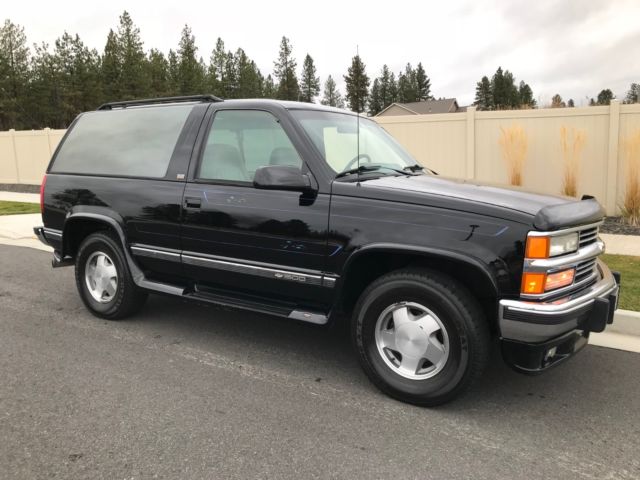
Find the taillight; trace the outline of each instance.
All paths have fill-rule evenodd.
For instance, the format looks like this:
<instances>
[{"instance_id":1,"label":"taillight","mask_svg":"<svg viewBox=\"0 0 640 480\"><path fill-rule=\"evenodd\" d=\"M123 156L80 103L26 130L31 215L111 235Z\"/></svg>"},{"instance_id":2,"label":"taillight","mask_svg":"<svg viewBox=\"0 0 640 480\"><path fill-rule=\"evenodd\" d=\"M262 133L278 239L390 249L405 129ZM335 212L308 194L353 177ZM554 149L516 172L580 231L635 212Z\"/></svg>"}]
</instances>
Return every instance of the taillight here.
<instances>
[{"instance_id":1,"label":"taillight","mask_svg":"<svg viewBox=\"0 0 640 480\"><path fill-rule=\"evenodd\" d=\"M44 212L44 196L47 177L47 176L46 173L43 177L40 188L40 204L41 214L45 213Z\"/></svg>"}]
</instances>

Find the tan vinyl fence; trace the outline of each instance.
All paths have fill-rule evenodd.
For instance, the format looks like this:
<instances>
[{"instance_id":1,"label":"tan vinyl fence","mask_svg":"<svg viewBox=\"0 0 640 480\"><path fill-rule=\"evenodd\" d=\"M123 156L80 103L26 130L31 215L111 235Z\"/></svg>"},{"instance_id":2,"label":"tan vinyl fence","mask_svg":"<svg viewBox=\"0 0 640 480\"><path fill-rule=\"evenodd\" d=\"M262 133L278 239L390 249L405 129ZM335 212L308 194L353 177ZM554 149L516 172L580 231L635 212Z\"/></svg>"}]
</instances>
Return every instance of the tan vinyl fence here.
<instances>
[{"instance_id":1,"label":"tan vinyl fence","mask_svg":"<svg viewBox=\"0 0 640 480\"><path fill-rule=\"evenodd\" d=\"M46 168L53 153L64 134L66 130L53 130L48 129L33 131L19 131L11 130L4 132L0 132L0 183L11 184L40 184Z\"/></svg>"},{"instance_id":2,"label":"tan vinyl fence","mask_svg":"<svg viewBox=\"0 0 640 480\"><path fill-rule=\"evenodd\" d=\"M622 105L614 100L610 106L572 108L497 111L493 112L477 111L472 107L463 113L375 117L376 121L397 139L419 162L443 175L495 183L508 183L508 172L499 142L502 130L515 126L522 127L528 142L528 150L523 172L523 187L529 190L556 195L561 194L565 160L561 145L561 128L565 128L567 132L580 132L584 137L584 145L579 158L577 173L577 193L594 195L605 207L610 215L618 211L624 194L626 169L625 144L634 132L640 131L640 104Z\"/></svg>"},{"instance_id":3,"label":"tan vinyl fence","mask_svg":"<svg viewBox=\"0 0 640 480\"><path fill-rule=\"evenodd\" d=\"M577 176L577 195L589 194L596 196L610 214L616 213L624 195L626 164L624 152L627 139L640 129L640 105L621 105L615 101L609 106L488 112L476 111L472 106L466 113L459 113L381 117L374 118L412 153L418 161L444 175L494 183L508 183L508 172L499 143L502 128L521 127L528 141L528 150L523 172L523 187L530 190L550 194L561 194L564 165L564 159L561 146L561 129L584 135L584 145L579 157ZM52 154L65 131L45 129L40 131L18 131L0 132L0 183L39 184Z\"/></svg>"}]
</instances>

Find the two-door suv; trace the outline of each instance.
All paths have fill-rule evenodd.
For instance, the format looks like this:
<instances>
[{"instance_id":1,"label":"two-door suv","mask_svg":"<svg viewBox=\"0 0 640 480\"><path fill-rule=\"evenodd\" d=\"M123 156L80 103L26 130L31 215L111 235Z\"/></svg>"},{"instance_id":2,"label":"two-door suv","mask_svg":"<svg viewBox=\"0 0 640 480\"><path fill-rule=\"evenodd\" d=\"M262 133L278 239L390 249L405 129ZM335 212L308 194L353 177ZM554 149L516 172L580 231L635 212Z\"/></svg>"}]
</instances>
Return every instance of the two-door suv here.
<instances>
[{"instance_id":1,"label":"two-door suv","mask_svg":"<svg viewBox=\"0 0 640 480\"><path fill-rule=\"evenodd\" d=\"M355 348L364 371L379 388L395 398L421 405L436 405L454 398L479 377L488 360L491 343L499 339L504 360L518 371L536 374L565 360L585 345L590 332L601 332L612 319L617 304L619 277L597 258L605 250L598 234L604 211L593 197L578 201L446 178L421 166L375 122L346 111L311 104L265 100L221 100L210 95L110 103L76 118L54 154L41 187L43 226L34 230L42 241L54 248L53 266L74 265L77 287L85 306L97 317L118 320L142 308L148 293L158 293L249 310L320 325L338 321L350 321Z\"/></svg>"}]
</instances>

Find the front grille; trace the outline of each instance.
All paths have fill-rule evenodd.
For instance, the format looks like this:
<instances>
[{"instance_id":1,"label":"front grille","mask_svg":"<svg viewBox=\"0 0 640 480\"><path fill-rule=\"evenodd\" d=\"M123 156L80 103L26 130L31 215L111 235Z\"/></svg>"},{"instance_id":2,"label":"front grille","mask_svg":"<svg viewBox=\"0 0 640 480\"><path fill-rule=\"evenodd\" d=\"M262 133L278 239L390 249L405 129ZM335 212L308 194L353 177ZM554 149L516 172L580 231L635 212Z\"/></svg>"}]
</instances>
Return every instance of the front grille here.
<instances>
[{"instance_id":1,"label":"front grille","mask_svg":"<svg viewBox=\"0 0 640 480\"><path fill-rule=\"evenodd\" d=\"M582 248L596 242L598 238L599 227L595 226L584 230L581 230L579 234L579 248Z\"/></svg>"},{"instance_id":2,"label":"front grille","mask_svg":"<svg viewBox=\"0 0 640 480\"><path fill-rule=\"evenodd\" d=\"M596 258L592 258L594 259L587 260L580 263L576 266L576 272L574 282L574 284L578 284L596 275Z\"/></svg>"}]
</instances>

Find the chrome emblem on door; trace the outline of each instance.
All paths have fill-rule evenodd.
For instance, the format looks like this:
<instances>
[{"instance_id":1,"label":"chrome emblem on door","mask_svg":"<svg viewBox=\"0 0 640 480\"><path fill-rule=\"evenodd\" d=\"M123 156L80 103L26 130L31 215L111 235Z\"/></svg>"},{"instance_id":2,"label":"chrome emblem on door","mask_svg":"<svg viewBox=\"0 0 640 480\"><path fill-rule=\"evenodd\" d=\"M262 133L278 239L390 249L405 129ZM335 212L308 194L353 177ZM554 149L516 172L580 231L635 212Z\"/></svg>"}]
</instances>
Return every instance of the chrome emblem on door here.
<instances>
[{"instance_id":1,"label":"chrome emblem on door","mask_svg":"<svg viewBox=\"0 0 640 480\"><path fill-rule=\"evenodd\" d=\"M283 280L287 280L292 281L301 282L303 283L307 281L306 277L302 275L291 274L287 273L277 272L274 275L275 278Z\"/></svg>"}]
</instances>

